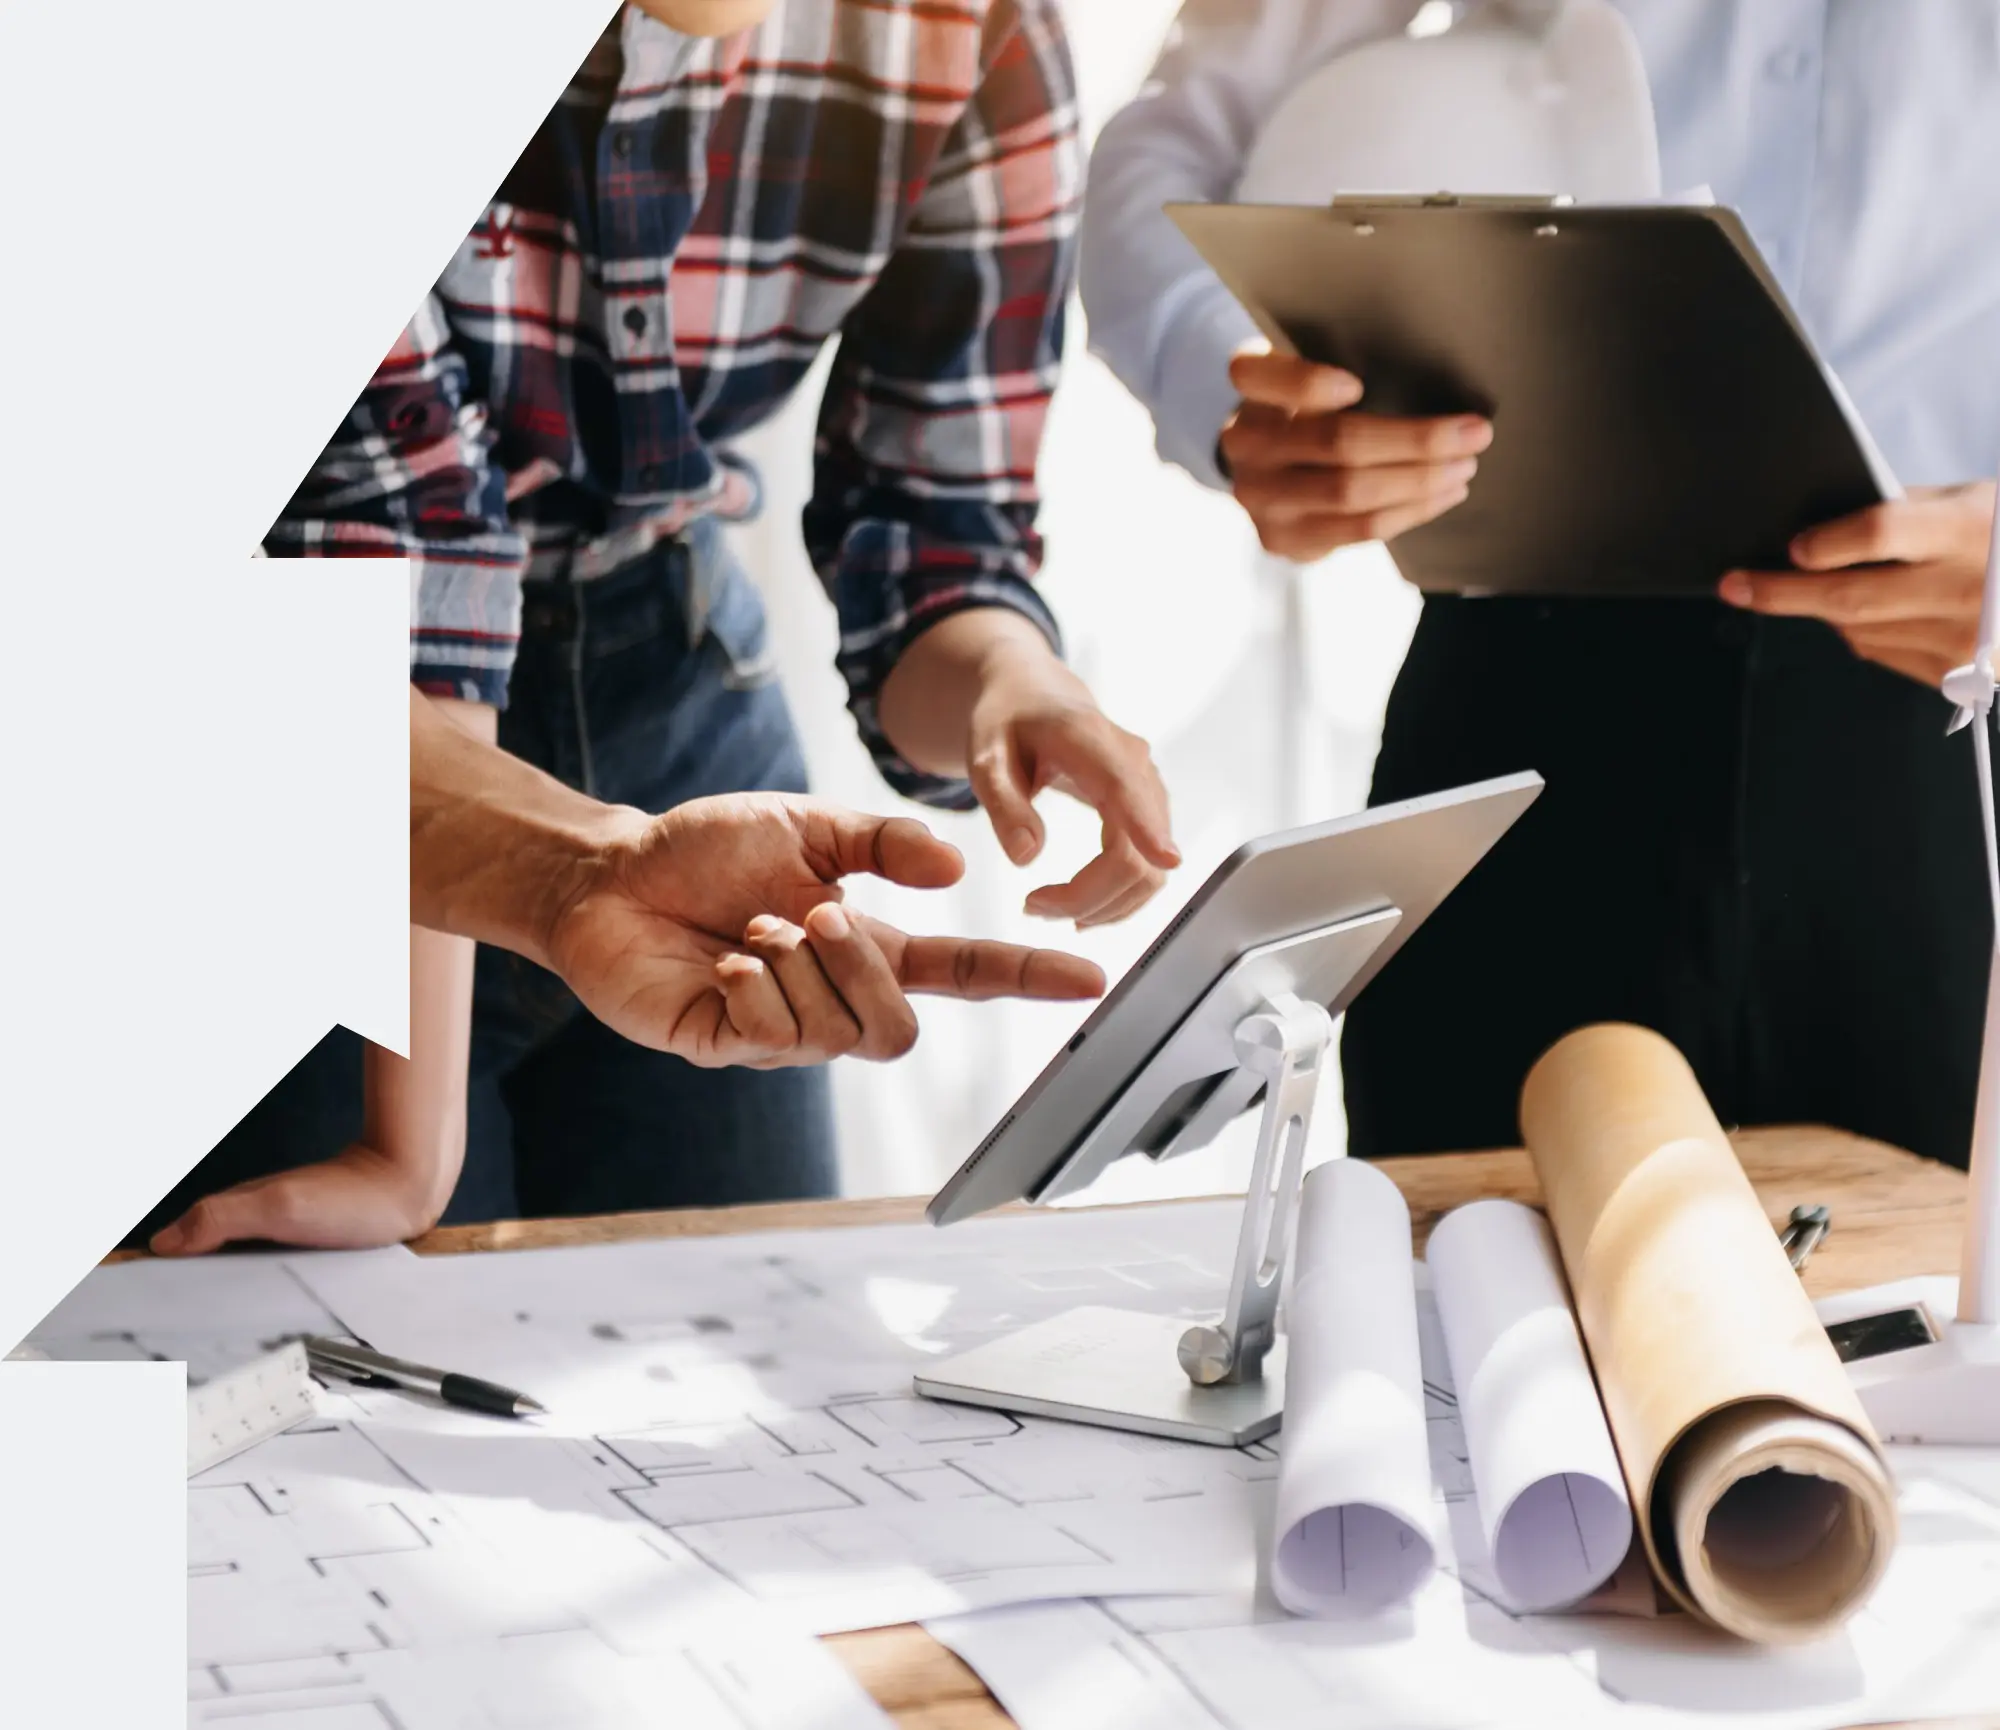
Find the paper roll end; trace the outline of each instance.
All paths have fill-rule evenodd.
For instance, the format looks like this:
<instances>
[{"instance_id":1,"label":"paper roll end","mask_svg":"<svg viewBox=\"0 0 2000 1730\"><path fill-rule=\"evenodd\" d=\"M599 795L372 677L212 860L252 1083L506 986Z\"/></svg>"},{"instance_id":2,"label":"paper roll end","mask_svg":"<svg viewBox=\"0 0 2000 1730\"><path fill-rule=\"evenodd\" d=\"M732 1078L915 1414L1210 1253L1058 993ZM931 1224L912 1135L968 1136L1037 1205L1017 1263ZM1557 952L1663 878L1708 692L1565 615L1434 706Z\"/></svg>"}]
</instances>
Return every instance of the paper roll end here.
<instances>
[{"instance_id":1,"label":"paper roll end","mask_svg":"<svg viewBox=\"0 0 2000 1730\"><path fill-rule=\"evenodd\" d=\"M1655 1532L1674 1536L1674 1552L1659 1558L1670 1585L1694 1611L1738 1637L1768 1645L1798 1644L1822 1638L1847 1622L1875 1592L1896 1544L1898 1522L1893 1484L1878 1453L1846 1427L1780 1402L1754 1402L1713 1415L1686 1438L1658 1485L1666 1519L1655 1518Z\"/></svg>"}]
</instances>

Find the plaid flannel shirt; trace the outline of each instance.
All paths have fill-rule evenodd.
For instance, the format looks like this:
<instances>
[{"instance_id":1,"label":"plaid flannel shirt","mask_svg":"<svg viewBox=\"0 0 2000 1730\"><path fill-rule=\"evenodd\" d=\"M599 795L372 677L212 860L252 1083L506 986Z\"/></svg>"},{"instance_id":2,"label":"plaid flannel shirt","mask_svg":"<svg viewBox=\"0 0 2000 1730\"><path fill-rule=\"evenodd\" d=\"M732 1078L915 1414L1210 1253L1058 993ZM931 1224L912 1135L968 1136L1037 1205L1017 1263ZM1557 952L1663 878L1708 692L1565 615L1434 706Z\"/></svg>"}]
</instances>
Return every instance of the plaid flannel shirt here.
<instances>
[{"instance_id":1,"label":"plaid flannel shirt","mask_svg":"<svg viewBox=\"0 0 2000 1730\"><path fill-rule=\"evenodd\" d=\"M1018 609L1060 646L1055 623L1031 585L1040 561L1035 465L1062 346L1082 173L1072 66L1053 0L784 0L760 28L721 41L686 37L623 6L268 537L272 556L405 556L413 562L412 679L423 690L502 705L518 639L522 577L588 577L621 566L701 514L741 520L757 509L756 479L728 444L779 411L830 339L838 343L817 424L814 492L802 518L808 551L839 612L841 669L863 737L892 786L935 804L970 805L966 784L925 776L897 757L875 719L880 684L916 634L956 610L992 604Z\"/></svg>"}]
</instances>

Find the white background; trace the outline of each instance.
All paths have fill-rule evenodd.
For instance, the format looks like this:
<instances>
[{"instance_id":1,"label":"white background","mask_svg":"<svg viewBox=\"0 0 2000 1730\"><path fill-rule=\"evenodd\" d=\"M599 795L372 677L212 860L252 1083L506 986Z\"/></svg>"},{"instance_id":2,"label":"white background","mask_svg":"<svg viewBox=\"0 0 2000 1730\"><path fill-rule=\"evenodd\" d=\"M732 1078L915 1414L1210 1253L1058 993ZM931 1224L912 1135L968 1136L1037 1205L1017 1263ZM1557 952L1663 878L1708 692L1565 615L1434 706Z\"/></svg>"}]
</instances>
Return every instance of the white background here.
<instances>
[{"instance_id":1,"label":"white background","mask_svg":"<svg viewBox=\"0 0 2000 1730\"><path fill-rule=\"evenodd\" d=\"M271 5L268 0L0 0L0 504L6 671L0 682L0 752L5 752L0 1167L0 1346L12 1345L335 1020L397 1048L407 1041L407 571L392 561L252 562L255 545L603 25L609 0L345 0L338 6ZM185 1414L179 1366L0 1364L0 1725L134 1729L185 1723Z\"/></svg>"}]
</instances>

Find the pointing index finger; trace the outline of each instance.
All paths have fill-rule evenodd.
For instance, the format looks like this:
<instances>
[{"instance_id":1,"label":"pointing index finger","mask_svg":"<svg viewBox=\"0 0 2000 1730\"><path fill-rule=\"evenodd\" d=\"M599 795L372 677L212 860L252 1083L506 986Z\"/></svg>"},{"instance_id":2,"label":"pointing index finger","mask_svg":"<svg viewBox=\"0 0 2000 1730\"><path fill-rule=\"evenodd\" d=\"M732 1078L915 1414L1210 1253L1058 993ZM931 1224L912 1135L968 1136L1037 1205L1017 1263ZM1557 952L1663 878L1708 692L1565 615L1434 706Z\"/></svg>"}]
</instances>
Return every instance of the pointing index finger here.
<instances>
[{"instance_id":1,"label":"pointing index finger","mask_svg":"<svg viewBox=\"0 0 2000 1730\"><path fill-rule=\"evenodd\" d=\"M1101 996L1106 986L1105 974L1095 963L1068 953L994 941L946 937L913 937L873 919L864 921L905 992L980 1001L1005 998L1051 1001L1081 1001Z\"/></svg>"}]
</instances>

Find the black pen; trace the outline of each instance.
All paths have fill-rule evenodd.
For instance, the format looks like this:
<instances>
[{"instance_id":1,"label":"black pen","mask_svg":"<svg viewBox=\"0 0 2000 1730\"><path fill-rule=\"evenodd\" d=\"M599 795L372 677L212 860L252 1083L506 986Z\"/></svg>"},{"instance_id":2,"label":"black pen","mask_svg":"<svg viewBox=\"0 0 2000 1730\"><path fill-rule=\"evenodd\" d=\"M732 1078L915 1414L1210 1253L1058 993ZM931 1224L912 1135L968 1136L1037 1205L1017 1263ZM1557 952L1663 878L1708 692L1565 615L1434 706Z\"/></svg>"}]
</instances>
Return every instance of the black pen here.
<instances>
[{"instance_id":1,"label":"black pen","mask_svg":"<svg viewBox=\"0 0 2000 1730\"><path fill-rule=\"evenodd\" d=\"M545 1412L545 1406L529 1396L471 1376L429 1368L392 1358L357 1344L307 1336L303 1341L311 1368L350 1381L379 1381L409 1391L430 1395L452 1406L509 1418Z\"/></svg>"}]
</instances>

